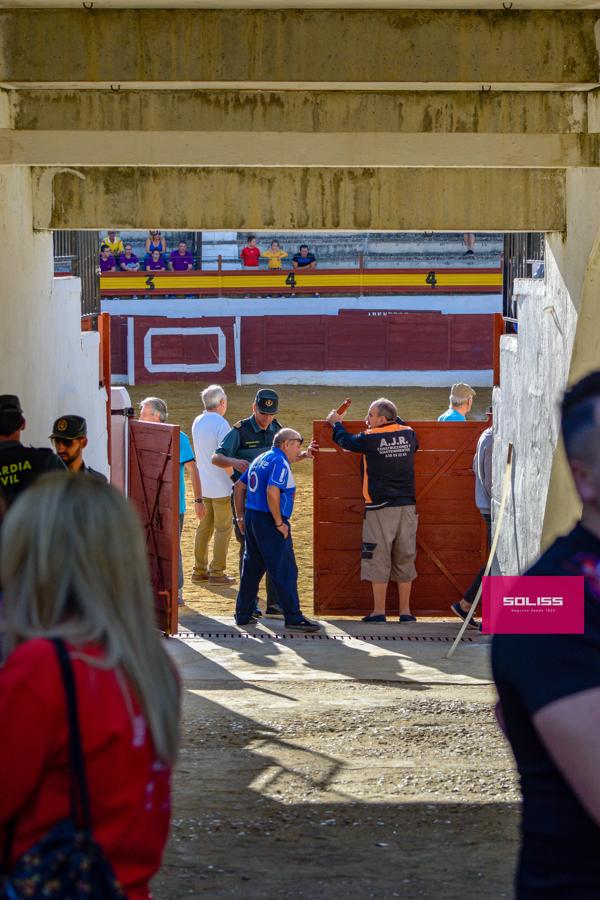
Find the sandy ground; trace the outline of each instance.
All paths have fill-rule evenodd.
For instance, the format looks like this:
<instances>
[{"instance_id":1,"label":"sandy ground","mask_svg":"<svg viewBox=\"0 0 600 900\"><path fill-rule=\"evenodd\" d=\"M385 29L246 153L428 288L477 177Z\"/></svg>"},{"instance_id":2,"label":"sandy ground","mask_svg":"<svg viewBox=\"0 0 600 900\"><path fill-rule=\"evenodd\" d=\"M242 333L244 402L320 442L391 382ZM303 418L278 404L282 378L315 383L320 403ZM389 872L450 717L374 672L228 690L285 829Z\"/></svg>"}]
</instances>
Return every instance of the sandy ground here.
<instances>
[{"instance_id":1,"label":"sandy ground","mask_svg":"<svg viewBox=\"0 0 600 900\"><path fill-rule=\"evenodd\" d=\"M443 900L494 900L512 897L512 876L517 843L518 796L509 755L491 712L492 688L344 682L226 684L203 681L186 683L184 710L184 740L175 784L172 834L160 875L154 881L155 896L172 900L189 897L284 898L439 898Z\"/></svg>"},{"instance_id":2,"label":"sandy ground","mask_svg":"<svg viewBox=\"0 0 600 900\"><path fill-rule=\"evenodd\" d=\"M311 678L252 681L220 676L216 665L213 679L185 680L182 749L174 781L174 819L164 864L153 885L155 898L226 897L272 900L304 898L439 898L443 900L497 900L511 897L518 825L518 792L510 752L494 721L494 689L488 684L438 684L364 680L355 674L350 660L343 680ZM281 420L309 435L313 419L322 417L346 396L343 388L281 387ZM403 418L432 419L447 406L447 391L428 389L370 389L351 389L356 419L362 417L370 400L384 392L396 402ZM297 468L298 493L295 540L299 562L301 595L307 612L312 606L311 467L307 462ZM187 582L193 563L194 523L188 514L183 540L187 608L184 620L232 613L235 589L210 590ZM199 385L169 383L130 389L134 403L151 393L165 398L172 416L188 432L199 407ZM255 389L229 387L231 424L249 410ZM482 418L492 392L478 393L475 414ZM229 572L236 573L236 543L230 547ZM272 665L273 659L266 650L260 665Z\"/></svg>"}]
</instances>

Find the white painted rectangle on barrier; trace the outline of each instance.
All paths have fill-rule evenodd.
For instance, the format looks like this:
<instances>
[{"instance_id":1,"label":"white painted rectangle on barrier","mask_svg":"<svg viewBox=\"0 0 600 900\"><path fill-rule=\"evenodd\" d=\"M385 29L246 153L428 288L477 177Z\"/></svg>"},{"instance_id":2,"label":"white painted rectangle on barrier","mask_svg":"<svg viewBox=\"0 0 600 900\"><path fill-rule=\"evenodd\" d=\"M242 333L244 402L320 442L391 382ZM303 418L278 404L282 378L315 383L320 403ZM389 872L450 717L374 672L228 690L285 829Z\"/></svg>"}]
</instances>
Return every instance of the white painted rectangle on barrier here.
<instances>
[{"instance_id":1,"label":"white painted rectangle on barrier","mask_svg":"<svg viewBox=\"0 0 600 900\"><path fill-rule=\"evenodd\" d=\"M144 336L144 367L150 373L191 373L220 372L225 368L227 360L226 336L220 327L193 327L191 328L149 328ZM165 336L212 336L217 336L218 344L217 359L206 363L154 363L152 355L152 342L154 337Z\"/></svg>"}]
</instances>

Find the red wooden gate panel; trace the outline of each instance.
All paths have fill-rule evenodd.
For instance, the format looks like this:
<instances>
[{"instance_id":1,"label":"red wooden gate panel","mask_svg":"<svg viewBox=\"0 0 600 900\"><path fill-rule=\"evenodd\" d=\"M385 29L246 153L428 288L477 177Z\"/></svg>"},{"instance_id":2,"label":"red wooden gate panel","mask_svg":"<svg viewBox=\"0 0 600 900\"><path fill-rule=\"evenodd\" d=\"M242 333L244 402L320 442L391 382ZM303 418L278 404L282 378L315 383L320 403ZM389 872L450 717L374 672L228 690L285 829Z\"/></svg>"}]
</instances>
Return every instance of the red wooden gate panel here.
<instances>
[{"instance_id":1,"label":"red wooden gate panel","mask_svg":"<svg viewBox=\"0 0 600 900\"><path fill-rule=\"evenodd\" d=\"M486 528L474 501L474 480L472 461L478 439L487 422L462 423L410 422L418 436L420 448L415 457L418 527L416 564L418 577L413 584L411 602L412 610L420 615L440 616L448 614L450 604L460 598L486 559ZM360 472L360 455L342 450L333 443L331 427L325 422L314 422L314 437L322 448L314 463L314 596L315 612L319 614L362 615L372 610L372 595L370 583L360 581L360 555L363 512ZM388 604L390 615L399 613L396 585L388 589ZM354 434L364 429L363 422L347 422L345 427Z\"/></svg>"},{"instance_id":2,"label":"red wooden gate panel","mask_svg":"<svg viewBox=\"0 0 600 900\"><path fill-rule=\"evenodd\" d=\"M178 604L179 502L179 426L131 420L129 424L129 437L128 496L138 509L145 534L154 594L157 625L164 634L173 634L177 632L178 622Z\"/></svg>"}]
</instances>

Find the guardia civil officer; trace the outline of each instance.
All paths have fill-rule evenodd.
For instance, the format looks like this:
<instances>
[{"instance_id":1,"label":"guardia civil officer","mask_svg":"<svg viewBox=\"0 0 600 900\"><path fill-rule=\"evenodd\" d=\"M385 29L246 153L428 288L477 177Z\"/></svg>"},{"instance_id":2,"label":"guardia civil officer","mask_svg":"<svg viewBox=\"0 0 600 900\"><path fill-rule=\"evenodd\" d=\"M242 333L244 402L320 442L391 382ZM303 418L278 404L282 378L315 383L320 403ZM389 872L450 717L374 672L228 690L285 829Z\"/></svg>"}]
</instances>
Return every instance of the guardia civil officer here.
<instances>
[{"instance_id":1,"label":"guardia civil officer","mask_svg":"<svg viewBox=\"0 0 600 900\"><path fill-rule=\"evenodd\" d=\"M102 481L107 481L105 475L93 469L84 463L83 450L88 445L87 430L87 424L85 418L77 415L65 415L58 418L54 423L50 438L55 448L57 454L70 471L88 475Z\"/></svg>"},{"instance_id":2,"label":"guardia civil officer","mask_svg":"<svg viewBox=\"0 0 600 900\"><path fill-rule=\"evenodd\" d=\"M19 399L17 395L3 394L0 398L0 493L9 506L19 494L33 483L38 476L51 471L65 471L64 463L49 449L26 447L21 443L21 434L27 425Z\"/></svg>"},{"instance_id":3,"label":"guardia civil officer","mask_svg":"<svg viewBox=\"0 0 600 900\"><path fill-rule=\"evenodd\" d=\"M252 461L272 447L274 436L282 427L275 417L278 410L279 398L277 393L270 389L262 389L257 392L252 408L252 415L235 423L231 429L225 436L212 457L212 463L221 468L233 468L233 481L237 482L247 469ZM267 596L266 615L279 616L283 615L271 577L267 574L266 582ZM234 507L234 531L240 547L239 566L241 575L244 554L245 538L240 526L243 522L243 516L237 516ZM257 602L254 614L261 615Z\"/></svg>"},{"instance_id":4,"label":"guardia civil officer","mask_svg":"<svg viewBox=\"0 0 600 900\"><path fill-rule=\"evenodd\" d=\"M258 587L261 578L266 571L276 587L287 630L307 633L319 631L320 626L304 617L301 611L298 593L298 570L295 559L289 520L292 514L296 484L290 467L301 455L302 436L292 428L283 428L275 435L272 449L258 456L238 480L234 489L234 500L239 524L245 535L245 547L240 585L236 603L236 624L243 626L256 623L254 612ZM312 457L314 450L310 446L305 456Z\"/></svg>"}]
</instances>

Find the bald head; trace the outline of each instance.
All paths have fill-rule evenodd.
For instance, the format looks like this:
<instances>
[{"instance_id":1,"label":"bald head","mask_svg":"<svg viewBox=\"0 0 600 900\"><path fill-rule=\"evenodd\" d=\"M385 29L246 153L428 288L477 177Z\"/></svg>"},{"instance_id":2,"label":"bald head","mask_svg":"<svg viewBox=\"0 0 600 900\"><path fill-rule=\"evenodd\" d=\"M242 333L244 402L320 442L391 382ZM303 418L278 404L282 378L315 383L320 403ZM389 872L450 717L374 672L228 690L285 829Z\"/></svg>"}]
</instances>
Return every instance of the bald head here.
<instances>
[{"instance_id":1,"label":"bald head","mask_svg":"<svg viewBox=\"0 0 600 900\"><path fill-rule=\"evenodd\" d=\"M286 441L295 440L302 440L302 436L298 432L291 428L281 428L276 434L273 441L273 446L281 448Z\"/></svg>"},{"instance_id":2,"label":"bald head","mask_svg":"<svg viewBox=\"0 0 600 900\"><path fill-rule=\"evenodd\" d=\"M293 462L297 459L301 452L301 446L303 439L299 432L291 428L282 428L276 434L273 441L273 446L281 450L286 456L289 462Z\"/></svg>"}]
</instances>

